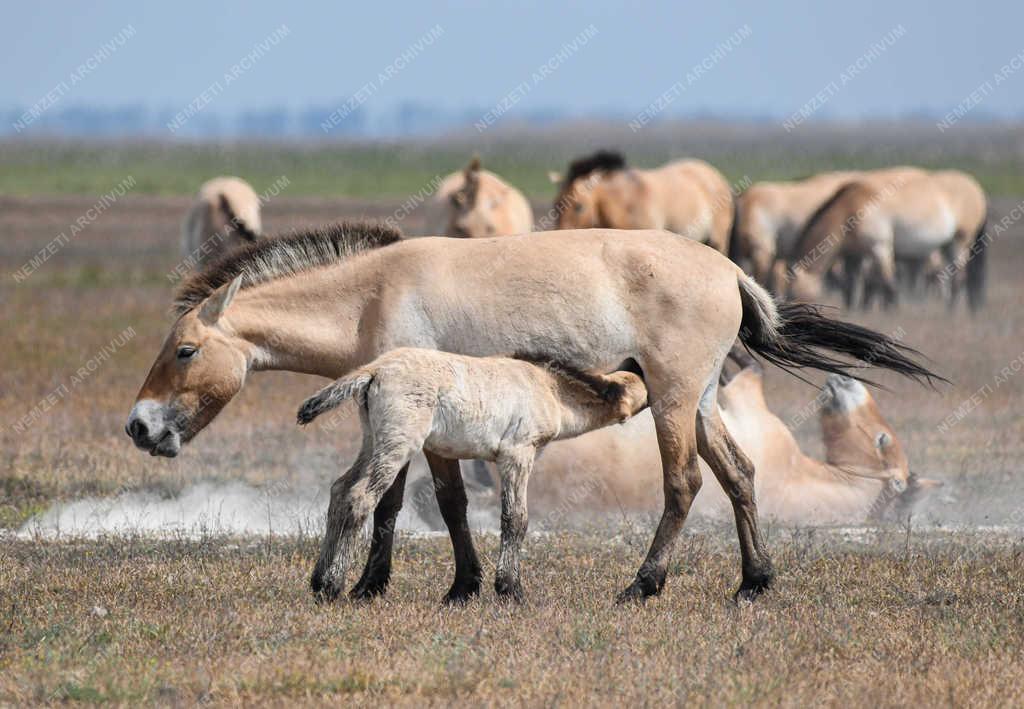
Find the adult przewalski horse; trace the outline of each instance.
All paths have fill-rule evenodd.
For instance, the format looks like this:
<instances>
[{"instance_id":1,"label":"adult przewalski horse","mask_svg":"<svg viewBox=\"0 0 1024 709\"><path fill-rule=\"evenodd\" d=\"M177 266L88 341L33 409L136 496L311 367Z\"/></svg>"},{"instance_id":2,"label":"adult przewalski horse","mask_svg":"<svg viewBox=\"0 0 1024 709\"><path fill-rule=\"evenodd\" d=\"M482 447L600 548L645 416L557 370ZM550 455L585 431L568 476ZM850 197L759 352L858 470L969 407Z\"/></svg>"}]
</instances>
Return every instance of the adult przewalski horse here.
<instances>
[{"instance_id":1,"label":"adult przewalski horse","mask_svg":"<svg viewBox=\"0 0 1024 709\"><path fill-rule=\"evenodd\" d=\"M728 434L715 404L719 372L736 338L774 364L845 373L853 368L840 356L848 356L922 380L936 376L913 360L913 351L877 332L824 317L811 305L777 302L726 257L701 244L661 231L573 230L474 240L427 238L402 241L397 232L379 227L338 225L259 242L231 253L181 284L176 297L176 319L138 395L125 427L137 446L153 454L171 457L215 417L256 370L289 370L337 378L396 347L412 346L480 356L526 351L592 371L639 367L647 384L663 468L664 510L646 559L618 600L642 599L662 590L672 548L701 482L697 455L708 463L733 504L742 561L742 581L736 596L750 599L769 586L774 572L759 529L753 490L753 466ZM466 518L466 497L457 461L427 454L439 501L455 549L455 580L445 599L459 602L479 592L482 574ZM384 592L390 576L394 523L401 505L406 476L404 468L376 506L370 555L363 576L349 594L364 599Z\"/></svg>"}]
</instances>

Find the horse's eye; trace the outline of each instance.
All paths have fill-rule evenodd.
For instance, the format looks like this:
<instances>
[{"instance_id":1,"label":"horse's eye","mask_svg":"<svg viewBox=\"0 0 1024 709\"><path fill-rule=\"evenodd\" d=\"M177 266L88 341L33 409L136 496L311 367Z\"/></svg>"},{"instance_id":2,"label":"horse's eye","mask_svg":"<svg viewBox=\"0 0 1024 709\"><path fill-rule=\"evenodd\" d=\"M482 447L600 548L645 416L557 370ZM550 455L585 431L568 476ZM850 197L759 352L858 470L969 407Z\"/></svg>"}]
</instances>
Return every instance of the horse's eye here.
<instances>
[{"instance_id":1,"label":"horse's eye","mask_svg":"<svg viewBox=\"0 0 1024 709\"><path fill-rule=\"evenodd\" d=\"M186 345L178 348L176 355L178 360L186 361L192 358L198 352L198 348Z\"/></svg>"},{"instance_id":2,"label":"horse's eye","mask_svg":"<svg viewBox=\"0 0 1024 709\"><path fill-rule=\"evenodd\" d=\"M582 213L584 208L582 203L576 203L574 206L574 210L577 214Z\"/></svg>"},{"instance_id":3,"label":"horse's eye","mask_svg":"<svg viewBox=\"0 0 1024 709\"><path fill-rule=\"evenodd\" d=\"M880 449L884 448L890 445L891 441L891 438L888 433L884 432L879 432L876 437L876 447Z\"/></svg>"}]
</instances>

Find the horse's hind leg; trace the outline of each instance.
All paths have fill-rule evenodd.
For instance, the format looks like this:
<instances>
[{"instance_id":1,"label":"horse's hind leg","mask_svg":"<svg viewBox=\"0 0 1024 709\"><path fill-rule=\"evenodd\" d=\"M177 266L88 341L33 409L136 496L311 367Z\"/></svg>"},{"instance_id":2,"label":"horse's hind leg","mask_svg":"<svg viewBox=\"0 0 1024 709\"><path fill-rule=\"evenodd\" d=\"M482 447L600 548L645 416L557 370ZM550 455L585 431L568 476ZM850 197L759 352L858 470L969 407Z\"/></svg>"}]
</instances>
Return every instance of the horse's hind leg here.
<instances>
[{"instance_id":1,"label":"horse's hind leg","mask_svg":"<svg viewBox=\"0 0 1024 709\"><path fill-rule=\"evenodd\" d=\"M532 448L525 451L519 451L499 459L498 463L501 479L501 544L495 579L495 590L500 596L519 603L524 600L520 576L520 555L522 543L526 534L528 522L527 492L528 480L533 464L534 452Z\"/></svg>"},{"instance_id":2,"label":"horse's hind leg","mask_svg":"<svg viewBox=\"0 0 1024 709\"><path fill-rule=\"evenodd\" d=\"M374 512L374 526L369 554L362 576L349 593L352 599L365 600L384 594L390 580L395 527L402 504L409 465L407 463L400 471L395 480L379 502Z\"/></svg>"},{"instance_id":3,"label":"horse's hind leg","mask_svg":"<svg viewBox=\"0 0 1024 709\"><path fill-rule=\"evenodd\" d=\"M736 599L750 600L768 588L773 578L772 565L760 535L754 489L754 468L749 459L737 445L722 421L715 401L716 389L713 383L702 399L702 404L698 409L696 429L699 455L706 461L727 494L733 506L739 540L742 563L742 581Z\"/></svg>"},{"instance_id":4,"label":"horse's hind leg","mask_svg":"<svg viewBox=\"0 0 1024 709\"><path fill-rule=\"evenodd\" d=\"M662 516L647 556L630 585L620 593L617 599L619 603L637 600L659 593L664 586L670 554L693 500L701 486L701 475L698 465L695 435L695 403L691 397L676 397L669 395L652 399L652 407L663 468L664 507Z\"/></svg>"},{"instance_id":5,"label":"horse's hind leg","mask_svg":"<svg viewBox=\"0 0 1024 709\"><path fill-rule=\"evenodd\" d=\"M443 599L447 603L462 603L479 594L482 580L482 569L474 547L467 517L468 501L458 461L444 458L425 451L426 456L434 481L435 492L440 510L451 537L455 559L455 578L450 589Z\"/></svg>"}]
</instances>

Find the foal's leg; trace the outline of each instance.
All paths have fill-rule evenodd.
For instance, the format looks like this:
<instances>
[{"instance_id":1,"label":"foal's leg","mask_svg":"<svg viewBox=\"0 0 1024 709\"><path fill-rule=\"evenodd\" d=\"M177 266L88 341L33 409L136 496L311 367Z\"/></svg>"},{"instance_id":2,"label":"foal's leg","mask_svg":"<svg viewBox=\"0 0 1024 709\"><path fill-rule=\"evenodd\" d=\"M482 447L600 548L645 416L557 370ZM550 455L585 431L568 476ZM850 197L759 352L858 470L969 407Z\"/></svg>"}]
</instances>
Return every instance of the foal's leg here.
<instances>
[{"instance_id":1,"label":"foal's leg","mask_svg":"<svg viewBox=\"0 0 1024 709\"><path fill-rule=\"evenodd\" d=\"M520 577L520 556L521 546L526 534L528 522L527 493L528 480L533 465L534 451L532 448L524 451L516 451L499 459L498 464L501 480L502 511L501 516L501 544L495 580L495 590L500 596L521 604L524 598Z\"/></svg>"},{"instance_id":2,"label":"foal's leg","mask_svg":"<svg viewBox=\"0 0 1024 709\"><path fill-rule=\"evenodd\" d=\"M479 594L482 576L482 569L474 547L466 513L468 502L458 461L444 458L424 451L434 480L435 491L441 513L450 534L455 558L455 580L443 600L447 603L462 603Z\"/></svg>"},{"instance_id":3,"label":"foal's leg","mask_svg":"<svg viewBox=\"0 0 1024 709\"><path fill-rule=\"evenodd\" d=\"M701 475L698 465L695 436L695 403L691 397L667 396L651 399L663 469L664 510L646 559L640 567L632 584L622 591L617 598L618 603L638 600L659 593L664 586L670 554L693 501L701 486Z\"/></svg>"},{"instance_id":4,"label":"foal's leg","mask_svg":"<svg viewBox=\"0 0 1024 709\"><path fill-rule=\"evenodd\" d=\"M366 464L339 479L333 487L328 526L339 530L332 555L318 578L314 571L313 589L322 599L333 600L340 594L350 565L352 548L355 538L368 517L408 463L413 451L419 446L400 440L375 440L374 449ZM323 554L317 570L324 561Z\"/></svg>"},{"instance_id":5,"label":"foal's leg","mask_svg":"<svg viewBox=\"0 0 1024 709\"><path fill-rule=\"evenodd\" d=\"M363 445L354 463L342 476L335 480L331 487L326 526L319 557L310 580L311 589L319 597L325 597L331 600L338 595L338 588L329 589L328 571L336 555L339 539L342 533L347 512L347 500L355 483L365 475L372 450L372 445L369 436L364 434Z\"/></svg>"},{"instance_id":6,"label":"foal's leg","mask_svg":"<svg viewBox=\"0 0 1024 709\"><path fill-rule=\"evenodd\" d=\"M724 425L715 401L715 386L710 385L710 392L704 399L708 404L699 407L697 417L697 442L699 454L709 465L728 496L733 506L739 540L742 563L742 581L735 599L751 600L769 587L773 577L772 565L759 532L757 511L754 492L754 468L749 459L737 445Z\"/></svg>"},{"instance_id":7,"label":"foal's leg","mask_svg":"<svg viewBox=\"0 0 1024 709\"><path fill-rule=\"evenodd\" d=\"M409 465L408 462L400 471L395 480L379 502L374 512L374 524L369 555L361 577L349 594L352 599L367 600L385 593L390 578L395 528L398 515L403 503L403 497Z\"/></svg>"}]
</instances>

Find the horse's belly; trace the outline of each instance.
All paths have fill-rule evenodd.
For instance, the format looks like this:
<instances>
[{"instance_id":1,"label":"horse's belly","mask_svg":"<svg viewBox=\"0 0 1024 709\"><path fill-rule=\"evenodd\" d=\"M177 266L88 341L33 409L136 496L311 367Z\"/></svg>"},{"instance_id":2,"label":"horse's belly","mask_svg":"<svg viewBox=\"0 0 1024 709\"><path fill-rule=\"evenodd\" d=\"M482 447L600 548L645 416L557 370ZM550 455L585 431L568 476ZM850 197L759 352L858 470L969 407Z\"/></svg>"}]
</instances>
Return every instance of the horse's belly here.
<instances>
[{"instance_id":1,"label":"horse's belly","mask_svg":"<svg viewBox=\"0 0 1024 709\"><path fill-rule=\"evenodd\" d=\"M897 220L894 224L894 248L896 256L902 258L923 258L952 240L956 227L955 217L948 211L927 219L915 219Z\"/></svg>"}]
</instances>

